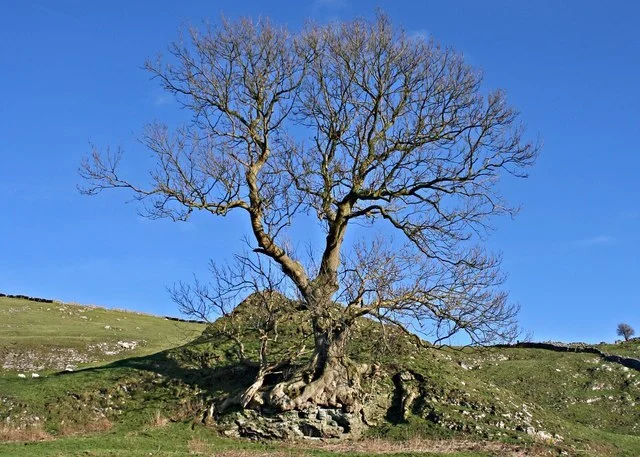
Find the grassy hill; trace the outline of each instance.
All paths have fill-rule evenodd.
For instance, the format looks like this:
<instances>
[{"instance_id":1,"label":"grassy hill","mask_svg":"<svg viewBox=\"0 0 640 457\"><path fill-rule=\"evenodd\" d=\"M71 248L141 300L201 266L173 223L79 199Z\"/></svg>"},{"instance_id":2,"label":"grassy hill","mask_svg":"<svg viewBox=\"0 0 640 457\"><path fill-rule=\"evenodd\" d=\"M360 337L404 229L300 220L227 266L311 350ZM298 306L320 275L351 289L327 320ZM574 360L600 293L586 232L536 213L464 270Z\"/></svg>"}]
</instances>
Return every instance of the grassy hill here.
<instances>
[{"instance_id":1,"label":"grassy hill","mask_svg":"<svg viewBox=\"0 0 640 457\"><path fill-rule=\"evenodd\" d=\"M5 297L0 297L0 367L4 370L27 372L58 371L104 363L126 357L147 355L189 342L202 333L205 325L168 320L161 317L124 311L56 302L51 303Z\"/></svg>"},{"instance_id":2,"label":"grassy hill","mask_svg":"<svg viewBox=\"0 0 640 457\"><path fill-rule=\"evenodd\" d=\"M0 456L144 456L211 455L233 457L248 456L357 455L380 453L399 455L445 455L458 457L548 455L621 456L637 457L640 453L640 372L589 354L518 348L458 349L441 350L416 347L409 338L398 338L391 354L374 350L378 330L363 321L350 351L353 359L367 359L374 352L383 372L375 391L387 410L359 442L336 443L313 440L300 443L262 443L224 437L215 429L199 423L212 399L242 389L251 379L234 361L229 343L207 335L202 324L178 322L141 314L58 303L44 303L12 298L0 298L0 442ZM634 356L640 349L639 342L600 347L607 352ZM398 402L399 390L415 399L405 411Z\"/></svg>"}]
</instances>

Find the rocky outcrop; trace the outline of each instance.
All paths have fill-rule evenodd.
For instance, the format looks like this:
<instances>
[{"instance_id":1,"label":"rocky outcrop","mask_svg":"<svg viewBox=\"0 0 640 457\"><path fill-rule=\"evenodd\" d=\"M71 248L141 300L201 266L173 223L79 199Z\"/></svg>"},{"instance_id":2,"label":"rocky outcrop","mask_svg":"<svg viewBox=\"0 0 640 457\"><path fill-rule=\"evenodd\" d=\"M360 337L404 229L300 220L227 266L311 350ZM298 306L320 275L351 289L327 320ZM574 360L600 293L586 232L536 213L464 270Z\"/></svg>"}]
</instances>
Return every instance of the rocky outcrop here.
<instances>
[{"instance_id":1,"label":"rocky outcrop","mask_svg":"<svg viewBox=\"0 0 640 457\"><path fill-rule=\"evenodd\" d=\"M302 411L289 411L272 415L257 412L249 409L229 415L224 422L219 425L224 435L234 437L243 437L255 439L276 439L280 440L287 439L310 438L332 438L355 437L359 436L366 426L360 414L351 413L338 409L315 407Z\"/></svg>"},{"instance_id":2,"label":"rocky outcrop","mask_svg":"<svg viewBox=\"0 0 640 457\"><path fill-rule=\"evenodd\" d=\"M234 437L243 437L255 439L337 438L358 438L367 427L374 425L386 415L391 405L393 388L389 374L383 374L375 370L368 370L366 377L359 373L360 396L355 404L340 404L332 399L323 398L321 403L307 402L296 404L295 408L282 409L269 402L254 404L254 408L244 408L229 413L219 409L220 402L208 414L211 418L218 416L213 421L223 434Z\"/></svg>"}]
</instances>

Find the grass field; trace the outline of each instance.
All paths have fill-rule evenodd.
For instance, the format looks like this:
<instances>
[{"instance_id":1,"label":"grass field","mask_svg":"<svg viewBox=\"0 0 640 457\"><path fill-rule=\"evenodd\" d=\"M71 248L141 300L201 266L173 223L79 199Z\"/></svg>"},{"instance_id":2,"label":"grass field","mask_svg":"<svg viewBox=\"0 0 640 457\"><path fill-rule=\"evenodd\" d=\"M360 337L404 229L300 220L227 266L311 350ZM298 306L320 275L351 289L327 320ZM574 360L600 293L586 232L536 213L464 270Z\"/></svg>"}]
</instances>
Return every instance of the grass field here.
<instances>
[{"instance_id":1,"label":"grass field","mask_svg":"<svg viewBox=\"0 0 640 457\"><path fill-rule=\"evenodd\" d=\"M508 447L502 446L486 451L460 451L455 448L474 447L482 447L468 442L449 443L434 441L413 442L404 447L399 445L393 446L374 441L367 441L357 444L346 444L338 446L319 443L260 443L222 438L210 430L201 427L194 430L183 424L152 425L150 419L150 424L133 431L116 429L95 435L26 443L11 443L0 445L0 456L31 457L49 456L138 457L147 456L168 457L192 455L197 456L238 457L252 457L271 456L275 457L330 456L344 456L369 455L373 453L381 453L392 456L416 456L487 457L493 455L513 455ZM509 454L494 454L499 449ZM442 453L436 450L446 449Z\"/></svg>"},{"instance_id":2,"label":"grass field","mask_svg":"<svg viewBox=\"0 0 640 457\"><path fill-rule=\"evenodd\" d=\"M385 420L369 430L360 441L337 443L313 440L293 443L262 443L222 437L215 429L201 425L198 418L214 398L236 391L249 381L234 369L228 343L200 336L206 326L136 313L57 303L44 303L0 297L0 442L0 456L160 456L201 455L222 457L360 455L374 454L472 457L566 455L624 457L640 457L640 372L601 360L597 355L516 348L419 350L403 339L392 354L379 354L379 362L389 370L404 369L417 374L414 384L421 397L406 420L397 420L390 409ZM365 323L351 348L352 359L366 358L377 338ZM639 342L602 346L605 352L633 356L640 350ZM389 378L385 388L394 389Z\"/></svg>"},{"instance_id":3,"label":"grass field","mask_svg":"<svg viewBox=\"0 0 640 457\"><path fill-rule=\"evenodd\" d=\"M202 333L205 325L167 320L161 317L102 308L59 303L43 303L21 299L0 297L0 366L5 370L28 372L57 371L80 366L90 366L120 359L124 357L140 356L179 346L192 340Z\"/></svg>"}]
</instances>

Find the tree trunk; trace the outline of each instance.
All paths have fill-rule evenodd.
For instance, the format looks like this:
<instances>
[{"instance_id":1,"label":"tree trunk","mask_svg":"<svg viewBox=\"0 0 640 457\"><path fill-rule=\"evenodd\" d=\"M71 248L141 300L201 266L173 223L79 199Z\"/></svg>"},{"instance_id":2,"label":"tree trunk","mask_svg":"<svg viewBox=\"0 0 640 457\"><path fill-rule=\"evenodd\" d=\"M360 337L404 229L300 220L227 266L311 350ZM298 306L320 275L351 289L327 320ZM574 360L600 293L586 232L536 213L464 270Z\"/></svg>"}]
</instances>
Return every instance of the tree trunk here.
<instances>
[{"instance_id":1,"label":"tree trunk","mask_svg":"<svg viewBox=\"0 0 640 457\"><path fill-rule=\"evenodd\" d=\"M265 385L265 373L260 370L251 386L235 398L227 401L231 404L238 404L243 407L254 408L268 407L280 411L299 410L315 406L343 409L348 412L354 412L360 410L362 393L360 379L366 370L366 366L359 366L348 358L347 345L350 335L350 327L331 316L331 310L334 305L329 299L309 304L312 315L312 325L314 333L314 352L309 364L295 371L284 380L274 385Z\"/></svg>"},{"instance_id":2,"label":"tree trunk","mask_svg":"<svg viewBox=\"0 0 640 457\"><path fill-rule=\"evenodd\" d=\"M298 409L302 410L309 407L318 406L341 409L350 412L355 412L361 409L361 387L360 379L366 368L358 365L351 361L346 353L349 334L349 329L334 322L328 321L330 325L323 327L318 323L314 322L315 337L315 350L309 368L298 373L294 378L276 385L267 395L266 402L282 411Z\"/></svg>"},{"instance_id":3,"label":"tree trunk","mask_svg":"<svg viewBox=\"0 0 640 457\"><path fill-rule=\"evenodd\" d=\"M346 352L350 329L334 322L329 322L328 326L325 318L322 323L315 319L313 325L315 346L311 366L311 370L313 374L312 379L314 380L322 376L328 366L334 366L337 364L344 364L347 356Z\"/></svg>"}]
</instances>

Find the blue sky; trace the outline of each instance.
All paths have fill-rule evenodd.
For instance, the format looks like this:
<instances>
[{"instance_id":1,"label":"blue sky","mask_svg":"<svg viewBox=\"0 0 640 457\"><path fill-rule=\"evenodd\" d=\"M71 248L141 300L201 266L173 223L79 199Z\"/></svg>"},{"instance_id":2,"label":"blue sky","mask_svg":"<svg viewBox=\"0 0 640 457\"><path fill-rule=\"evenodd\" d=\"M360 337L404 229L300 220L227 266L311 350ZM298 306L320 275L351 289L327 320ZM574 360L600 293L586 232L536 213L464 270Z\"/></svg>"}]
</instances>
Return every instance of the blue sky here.
<instances>
[{"instance_id":1,"label":"blue sky","mask_svg":"<svg viewBox=\"0 0 640 457\"><path fill-rule=\"evenodd\" d=\"M0 23L0 291L168 314L178 314L165 289L179 279L189 280L193 274L204 275L210 258L224 259L240 247L243 219L212 220L202 216L186 224L140 219L128 195L110 191L92 199L77 194L77 167L91 144L121 146L126 150L126 167L134 173L145 165L145 153L136 141L145 124L154 120L174 121L182 116L178 107L141 68L145 60L165 50L184 22L198 24L206 18L266 15L295 29L310 18L320 21L373 15L377 4L410 33L429 35L465 54L468 62L484 71L487 88L504 88L532 135L539 135L545 147L529 179L503 181L504 194L523 209L515 219L498 219L488 244L503 254L511 298L522 306L521 323L538 340L614 340L616 324L624 320L640 330L640 247L639 150L637 135L640 130L640 32L637 26L640 3L625 1L456 1L381 1L331 0L267 2L257 1L115 1L106 2L26 0L4 4Z\"/></svg>"}]
</instances>

